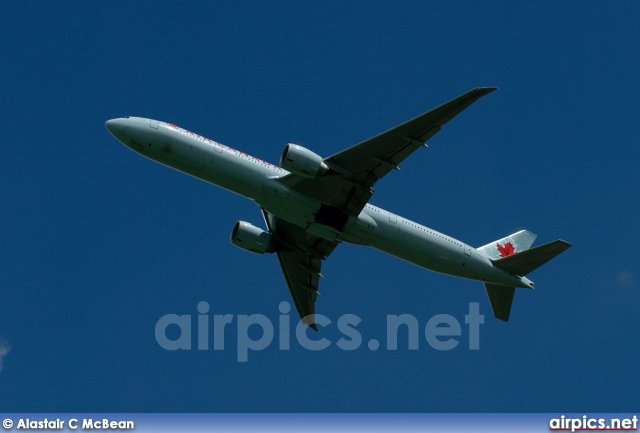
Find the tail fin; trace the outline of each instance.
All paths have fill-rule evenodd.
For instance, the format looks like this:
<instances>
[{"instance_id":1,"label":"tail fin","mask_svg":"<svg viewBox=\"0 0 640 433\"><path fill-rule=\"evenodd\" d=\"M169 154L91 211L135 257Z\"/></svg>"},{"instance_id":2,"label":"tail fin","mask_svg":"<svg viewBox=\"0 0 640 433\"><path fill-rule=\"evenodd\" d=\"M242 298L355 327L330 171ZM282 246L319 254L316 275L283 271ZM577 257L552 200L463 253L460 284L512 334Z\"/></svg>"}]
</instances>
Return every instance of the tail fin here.
<instances>
[{"instance_id":1,"label":"tail fin","mask_svg":"<svg viewBox=\"0 0 640 433\"><path fill-rule=\"evenodd\" d=\"M493 260L497 260L529 249L535 240L537 235L527 230L523 230L483 246L477 249L480 253Z\"/></svg>"},{"instance_id":2,"label":"tail fin","mask_svg":"<svg viewBox=\"0 0 640 433\"><path fill-rule=\"evenodd\" d=\"M572 245L562 240L558 240L515 254L493 260L494 265L516 275L523 276L531 272L569 248ZM508 321L515 289L514 287L503 286L490 283L484 283L491 305L494 316L499 319L504 321Z\"/></svg>"}]
</instances>

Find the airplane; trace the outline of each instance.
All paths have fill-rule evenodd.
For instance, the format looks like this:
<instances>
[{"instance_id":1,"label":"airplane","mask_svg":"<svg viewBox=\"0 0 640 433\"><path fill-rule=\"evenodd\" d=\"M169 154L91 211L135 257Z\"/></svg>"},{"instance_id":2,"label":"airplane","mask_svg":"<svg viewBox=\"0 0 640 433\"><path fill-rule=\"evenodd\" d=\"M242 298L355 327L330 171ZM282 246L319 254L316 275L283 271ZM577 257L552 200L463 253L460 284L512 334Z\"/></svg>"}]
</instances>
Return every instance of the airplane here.
<instances>
[{"instance_id":1,"label":"airplane","mask_svg":"<svg viewBox=\"0 0 640 433\"><path fill-rule=\"evenodd\" d=\"M108 120L105 126L114 137L129 148L147 158L250 199L260 207L267 230L244 221L237 221L231 231L230 241L233 245L257 254L275 253L302 323L318 332L314 317L322 263L341 242L371 247L432 271L483 282L495 317L508 322L516 287L534 289L534 283L525 276L570 247L570 243L560 240L530 248L537 236L526 229L477 248L432 229L370 204L374 184L390 172L399 170L399 164L415 151L423 147L448 122L480 98L495 90L495 87L479 87L372 138L325 158L297 144L287 143L282 153L279 167L170 123L139 117L125 117Z\"/></svg>"}]
</instances>

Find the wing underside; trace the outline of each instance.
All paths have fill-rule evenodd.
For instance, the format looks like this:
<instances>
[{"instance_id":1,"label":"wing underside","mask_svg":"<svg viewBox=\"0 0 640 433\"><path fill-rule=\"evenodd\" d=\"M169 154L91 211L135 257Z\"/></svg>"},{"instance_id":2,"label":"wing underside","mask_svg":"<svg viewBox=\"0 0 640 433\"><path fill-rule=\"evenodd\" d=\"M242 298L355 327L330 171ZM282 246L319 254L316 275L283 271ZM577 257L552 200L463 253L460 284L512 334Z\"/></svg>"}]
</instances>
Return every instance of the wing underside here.
<instances>
[{"instance_id":1,"label":"wing underside","mask_svg":"<svg viewBox=\"0 0 640 433\"><path fill-rule=\"evenodd\" d=\"M291 174L280 179L280 181L303 195L351 215L357 216L373 194L373 185L391 171L399 169L399 164L420 147L423 147L428 140L439 131L441 127L481 97L495 90L493 87L473 89L450 101L415 118L367 140L324 159L325 163L330 167L330 174L310 179Z\"/></svg>"},{"instance_id":2,"label":"wing underside","mask_svg":"<svg viewBox=\"0 0 640 433\"><path fill-rule=\"evenodd\" d=\"M315 312L315 302L319 295L318 291L322 260L328 256L337 245L337 241L330 241L308 233L303 229L274 216L266 211L262 210L267 227L274 237L278 246L276 253L282 272L299 315L303 323L317 331L313 316Z\"/></svg>"}]
</instances>

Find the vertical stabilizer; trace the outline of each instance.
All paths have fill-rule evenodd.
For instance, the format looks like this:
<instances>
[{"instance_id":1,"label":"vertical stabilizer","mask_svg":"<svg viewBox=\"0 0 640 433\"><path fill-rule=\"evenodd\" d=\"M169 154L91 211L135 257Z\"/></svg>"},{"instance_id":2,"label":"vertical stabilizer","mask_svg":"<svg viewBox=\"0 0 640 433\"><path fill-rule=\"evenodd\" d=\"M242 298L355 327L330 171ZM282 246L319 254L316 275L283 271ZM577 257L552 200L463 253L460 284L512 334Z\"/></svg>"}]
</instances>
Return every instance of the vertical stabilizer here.
<instances>
[{"instance_id":1,"label":"vertical stabilizer","mask_svg":"<svg viewBox=\"0 0 640 433\"><path fill-rule=\"evenodd\" d=\"M497 260L529 249L535 240L537 235L527 230L523 230L483 246L477 249L480 253L493 260Z\"/></svg>"}]
</instances>

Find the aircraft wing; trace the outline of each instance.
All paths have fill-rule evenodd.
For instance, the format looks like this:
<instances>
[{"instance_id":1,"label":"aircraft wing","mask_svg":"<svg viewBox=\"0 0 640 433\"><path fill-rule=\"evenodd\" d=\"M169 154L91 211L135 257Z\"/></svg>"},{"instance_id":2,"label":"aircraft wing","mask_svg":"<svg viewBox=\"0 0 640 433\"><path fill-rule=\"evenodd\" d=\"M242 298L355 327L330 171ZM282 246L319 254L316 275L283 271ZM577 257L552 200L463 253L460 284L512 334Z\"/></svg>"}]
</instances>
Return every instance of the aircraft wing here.
<instances>
[{"instance_id":1,"label":"aircraft wing","mask_svg":"<svg viewBox=\"0 0 640 433\"><path fill-rule=\"evenodd\" d=\"M373 194L372 186L380 179L392 170L397 169L400 163L439 131L441 127L481 97L495 90L495 86L473 89L450 101L415 118L354 146L328 157L324 161L331 169L330 174L311 179L291 174L279 180L301 194L352 215L357 216Z\"/></svg>"},{"instance_id":2,"label":"aircraft wing","mask_svg":"<svg viewBox=\"0 0 640 433\"><path fill-rule=\"evenodd\" d=\"M279 246L276 254L292 298L302 322L317 331L316 326L311 315L315 314L315 302L319 295L318 290L322 258L326 258L339 243L335 241L329 241L317 236L308 233L303 229L274 216L266 211L262 210L265 221L269 230L275 238Z\"/></svg>"}]
</instances>

